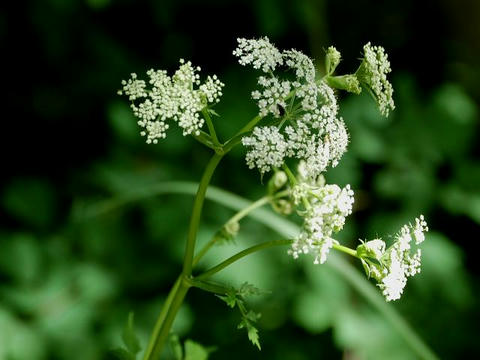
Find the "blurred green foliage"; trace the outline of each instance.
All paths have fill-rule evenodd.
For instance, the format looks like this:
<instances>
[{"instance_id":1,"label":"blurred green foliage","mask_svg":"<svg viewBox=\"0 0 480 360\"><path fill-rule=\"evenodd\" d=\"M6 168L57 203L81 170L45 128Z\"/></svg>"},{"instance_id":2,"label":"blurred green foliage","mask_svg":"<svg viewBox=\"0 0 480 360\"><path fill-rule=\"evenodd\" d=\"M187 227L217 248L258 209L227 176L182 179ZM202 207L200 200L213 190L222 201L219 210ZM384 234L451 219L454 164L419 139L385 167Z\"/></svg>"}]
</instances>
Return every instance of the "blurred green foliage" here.
<instances>
[{"instance_id":1,"label":"blurred green foliage","mask_svg":"<svg viewBox=\"0 0 480 360\"><path fill-rule=\"evenodd\" d=\"M70 210L169 180L197 181L209 155L199 144L172 128L166 141L151 147L143 142L127 104L114 96L121 80L134 70L142 73L151 67L171 69L180 57L190 58L208 73L217 73L226 84L224 98L216 110L222 117L217 126L222 140L233 134L256 110L248 95L255 82L254 74L235 64L231 54L236 36L269 35L276 43L309 51L320 60L324 47L334 43L344 54L347 69L365 41L373 40L392 50L396 110L387 120L379 115L369 96L342 98L342 112L351 134L350 149L338 167L326 173L328 182L352 185L356 192L356 207L339 239L353 246L358 240L392 234L404 223L424 212L431 230L424 245L422 274L410 280L403 298L393 304L442 358L480 357L477 342L480 315L477 248L480 220L480 195L478 62L470 54L479 54L474 20L471 28L463 28L463 19L472 19L478 6L465 0L462 8L445 2L418 4L412 1L375 5L370 1L349 2L317 1L167 1L51 0L9 4L8 12L0 13L0 36L9 58L6 130L2 131L5 174L1 179L0 284L0 360L65 359L108 359L108 351L121 345L121 336L128 312L135 311L137 332L143 349L168 289L180 271L192 198L180 194L149 197L82 222ZM217 279L237 286L246 281L271 292L250 300L249 307L263 313L259 323L262 353L250 344L243 331L237 330L238 316L215 297L193 289L173 326L180 338L192 338L183 347L185 354L205 351L197 343L217 346L210 359L235 359L254 358L299 360L317 358L400 359L414 358L408 347L380 316L330 268L291 260L281 248L247 258L219 274ZM265 192L258 174L245 166L243 149L235 149L224 161L213 180L215 184L254 200ZM200 265L204 269L245 247L278 236L258 223L246 218L235 244L214 248ZM219 205L207 202L198 244L207 242L233 212ZM439 25L426 30L423 20L432 10Z\"/></svg>"}]
</instances>

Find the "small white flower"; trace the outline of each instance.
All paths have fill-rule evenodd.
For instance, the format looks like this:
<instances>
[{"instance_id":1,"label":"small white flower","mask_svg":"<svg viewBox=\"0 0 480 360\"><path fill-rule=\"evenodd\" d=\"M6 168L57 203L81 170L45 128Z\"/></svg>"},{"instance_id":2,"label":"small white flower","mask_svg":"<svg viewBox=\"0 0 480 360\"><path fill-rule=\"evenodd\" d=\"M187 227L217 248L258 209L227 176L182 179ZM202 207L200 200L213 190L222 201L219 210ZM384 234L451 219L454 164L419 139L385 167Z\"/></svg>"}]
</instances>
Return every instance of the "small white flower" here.
<instances>
[{"instance_id":1,"label":"small white flower","mask_svg":"<svg viewBox=\"0 0 480 360\"><path fill-rule=\"evenodd\" d=\"M268 37L257 39L249 39L237 38L238 46L233 52L233 55L239 57L239 63L244 66L251 64L256 69L261 69L263 72L268 73L275 70L277 66L283 64L283 59L282 55L274 45L270 43Z\"/></svg>"},{"instance_id":2,"label":"small white flower","mask_svg":"<svg viewBox=\"0 0 480 360\"><path fill-rule=\"evenodd\" d=\"M377 102L380 111L383 115L388 116L390 110L394 110L395 107L392 95L393 95L393 87L387 79L387 74L391 72L390 63L383 47L379 46L373 46L368 42L364 47L364 56L363 61L356 74L361 83L371 90Z\"/></svg>"},{"instance_id":3,"label":"small white flower","mask_svg":"<svg viewBox=\"0 0 480 360\"><path fill-rule=\"evenodd\" d=\"M345 223L345 218L352 213L353 200L353 192L348 184L344 189L334 184L324 184L324 179L314 180L307 173L307 178L301 179L295 186L292 191L292 196L297 204L306 201L309 205L303 214L304 218L304 223L301 232L294 240L289 252L295 259L300 254L312 253L314 256L314 264L322 264L326 261L328 254L334 243L338 243L331 236L341 230ZM305 163L301 162L300 167L304 167Z\"/></svg>"},{"instance_id":4,"label":"small white flower","mask_svg":"<svg viewBox=\"0 0 480 360\"><path fill-rule=\"evenodd\" d=\"M122 81L123 88L118 93L129 97L134 115L139 119L138 123L143 129L140 134L147 137L146 143L157 143L159 139L166 137L166 131L169 127L166 119L173 119L183 130L183 135L194 134L198 136L205 120L198 113L207 106L217 103L222 95L222 89L224 85L216 76L208 76L204 83L200 83L199 67L194 68L191 63L180 59L180 67L171 78L165 70L147 70L151 89L147 89L145 80L138 80L136 74L132 74L128 81ZM143 102L138 101L143 98Z\"/></svg>"},{"instance_id":5,"label":"small white flower","mask_svg":"<svg viewBox=\"0 0 480 360\"><path fill-rule=\"evenodd\" d=\"M146 88L146 84L144 80L138 80L136 74L132 72L131 77L128 81L122 80L122 90L119 90L118 93L120 95L124 95L128 96L130 101L134 101L138 98L146 97L147 93L145 89Z\"/></svg>"},{"instance_id":6,"label":"small white flower","mask_svg":"<svg viewBox=\"0 0 480 360\"><path fill-rule=\"evenodd\" d=\"M379 239L374 240L364 243L357 248L357 254L362 257L362 262L366 270L368 275L376 279L381 290L387 301L395 300L399 299L407 282L407 278L420 272L421 266L421 249L417 249L412 255L411 250L411 242L415 237L417 246L420 242L417 239L425 239L424 232L428 231L428 227L422 214L419 218L415 219L415 225L408 224L402 227L395 237L395 242L385 251L385 243ZM370 259L375 259L377 262L371 262Z\"/></svg>"},{"instance_id":7,"label":"small white flower","mask_svg":"<svg viewBox=\"0 0 480 360\"><path fill-rule=\"evenodd\" d=\"M288 81L280 81L275 77L266 77L262 76L258 78L258 84L262 86L265 89L261 92L257 90L252 92L252 98L258 101L259 110L260 116L267 116L270 112L274 117L279 117L281 113L279 109L287 107L285 100L291 90L291 83Z\"/></svg>"},{"instance_id":8,"label":"small white flower","mask_svg":"<svg viewBox=\"0 0 480 360\"><path fill-rule=\"evenodd\" d=\"M423 215L419 215L421 216L415 220L415 226L413 229L413 234L417 245L421 243L425 240L425 237L424 232L428 232L428 227Z\"/></svg>"},{"instance_id":9,"label":"small white flower","mask_svg":"<svg viewBox=\"0 0 480 360\"><path fill-rule=\"evenodd\" d=\"M301 52L294 49L283 51L282 55L286 65L295 71L296 79L304 79L307 83L314 82L315 78L315 68L311 59L307 56Z\"/></svg>"},{"instance_id":10,"label":"small white flower","mask_svg":"<svg viewBox=\"0 0 480 360\"><path fill-rule=\"evenodd\" d=\"M243 145L249 148L246 157L247 165L251 168L257 167L262 174L269 171L273 167L280 167L282 166L287 149L287 145L282 134L281 134L276 127L256 127L251 136L245 137L242 140Z\"/></svg>"}]
</instances>

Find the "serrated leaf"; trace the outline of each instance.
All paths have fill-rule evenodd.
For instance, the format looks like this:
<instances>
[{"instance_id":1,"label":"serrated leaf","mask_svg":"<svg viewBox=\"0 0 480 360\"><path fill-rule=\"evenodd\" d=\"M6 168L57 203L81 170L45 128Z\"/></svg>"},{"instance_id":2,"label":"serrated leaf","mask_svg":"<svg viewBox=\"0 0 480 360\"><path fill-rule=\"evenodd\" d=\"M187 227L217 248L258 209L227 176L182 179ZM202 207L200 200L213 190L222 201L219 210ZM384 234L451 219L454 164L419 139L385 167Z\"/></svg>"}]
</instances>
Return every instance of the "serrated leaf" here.
<instances>
[{"instance_id":1,"label":"serrated leaf","mask_svg":"<svg viewBox=\"0 0 480 360\"><path fill-rule=\"evenodd\" d=\"M260 347L259 339L258 330L254 327L250 325L250 326L247 327L248 335L249 340L260 350L261 350L261 345Z\"/></svg>"},{"instance_id":2,"label":"serrated leaf","mask_svg":"<svg viewBox=\"0 0 480 360\"><path fill-rule=\"evenodd\" d=\"M220 295L215 295L222 300L227 303L227 304L230 308L234 308L237 304L238 298L237 300L236 294L232 293L228 293L228 294L224 296Z\"/></svg>"},{"instance_id":3,"label":"serrated leaf","mask_svg":"<svg viewBox=\"0 0 480 360\"><path fill-rule=\"evenodd\" d=\"M185 356L184 360L207 360L209 356L210 353L216 349L212 347L205 347L202 345L189 339L187 339L184 346L185 348Z\"/></svg>"},{"instance_id":4,"label":"serrated leaf","mask_svg":"<svg viewBox=\"0 0 480 360\"><path fill-rule=\"evenodd\" d=\"M237 328L240 329L244 328L247 330L247 334L249 339L252 343L253 345L257 346L258 349L261 350L261 345L260 347L259 339L258 330L252 325L247 317L244 317L240 323Z\"/></svg>"},{"instance_id":5,"label":"serrated leaf","mask_svg":"<svg viewBox=\"0 0 480 360\"><path fill-rule=\"evenodd\" d=\"M110 353L111 356L110 357L115 359L122 360L135 360L135 355L131 354L130 352L123 348L116 348L118 349L111 350Z\"/></svg>"},{"instance_id":6,"label":"serrated leaf","mask_svg":"<svg viewBox=\"0 0 480 360\"><path fill-rule=\"evenodd\" d=\"M139 341L135 333L134 326L134 313L130 312L128 316L127 323L122 333L122 339L125 346L128 351L133 355L133 359L135 359L135 356L141 349Z\"/></svg>"},{"instance_id":7,"label":"serrated leaf","mask_svg":"<svg viewBox=\"0 0 480 360\"><path fill-rule=\"evenodd\" d=\"M249 310L247 314L246 313L245 318L249 320L249 321L256 322L261 316L261 314L259 313L257 313L251 310Z\"/></svg>"},{"instance_id":8,"label":"serrated leaf","mask_svg":"<svg viewBox=\"0 0 480 360\"><path fill-rule=\"evenodd\" d=\"M265 291L263 291L251 284L247 282L244 282L240 287L237 292L237 295L242 297L246 297L250 295L260 295L265 293Z\"/></svg>"}]
</instances>

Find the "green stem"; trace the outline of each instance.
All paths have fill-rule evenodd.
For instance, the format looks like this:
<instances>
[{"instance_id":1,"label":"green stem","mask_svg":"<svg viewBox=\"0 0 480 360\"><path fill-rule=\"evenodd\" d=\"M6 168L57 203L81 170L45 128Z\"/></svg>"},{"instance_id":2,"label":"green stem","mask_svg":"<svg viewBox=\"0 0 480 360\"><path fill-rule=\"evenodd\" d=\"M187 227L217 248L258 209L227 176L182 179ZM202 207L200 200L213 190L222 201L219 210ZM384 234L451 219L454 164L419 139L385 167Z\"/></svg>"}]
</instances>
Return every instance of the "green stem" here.
<instances>
[{"instance_id":1,"label":"green stem","mask_svg":"<svg viewBox=\"0 0 480 360\"><path fill-rule=\"evenodd\" d=\"M215 153L207 165L200 182L194 202L187 240L184 260L182 274L174 285L160 314L157 320L145 355L144 360L151 360L158 359L170 331L171 326L191 284L187 280L191 275L196 238L207 187L216 168L223 156L222 154Z\"/></svg>"},{"instance_id":2,"label":"green stem","mask_svg":"<svg viewBox=\"0 0 480 360\"><path fill-rule=\"evenodd\" d=\"M166 316L171 306L173 300L180 286L181 278L179 277L174 284L169 293L165 302L162 307L161 313L159 315L157 319L148 344L145 354L143 358L145 360L151 358L151 354L155 345L156 340L158 337Z\"/></svg>"},{"instance_id":3,"label":"green stem","mask_svg":"<svg viewBox=\"0 0 480 360\"><path fill-rule=\"evenodd\" d=\"M202 109L202 113L206 121L207 126L209 130L210 135L214 144L216 147L220 147L221 145L217 137L213 123L207 108Z\"/></svg>"},{"instance_id":4,"label":"green stem","mask_svg":"<svg viewBox=\"0 0 480 360\"><path fill-rule=\"evenodd\" d=\"M296 178L292 172L286 164L284 163L282 166L283 169L287 175L288 178L292 186L295 186L297 182Z\"/></svg>"},{"instance_id":5,"label":"green stem","mask_svg":"<svg viewBox=\"0 0 480 360\"><path fill-rule=\"evenodd\" d=\"M194 202L187 240L184 259L182 275L185 277L189 277L191 273L196 239L197 234L206 191L212 176L223 155L215 153L206 167L200 182Z\"/></svg>"},{"instance_id":6,"label":"green stem","mask_svg":"<svg viewBox=\"0 0 480 360\"><path fill-rule=\"evenodd\" d=\"M170 305L169 309L161 327L154 341L150 352L146 354L144 359L149 360L157 360L161 354L164 345L169 335L171 327L173 323L183 301L191 285L189 283L185 278L181 278L179 282L178 288L174 295Z\"/></svg>"},{"instance_id":7,"label":"green stem","mask_svg":"<svg viewBox=\"0 0 480 360\"><path fill-rule=\"evenodd\" d=\"M204 145L214 150L216 150L216 147L212 141L212 140L211 136L203 131L200 131L199 135L192 134L192 137Z\"/></svg>"},{"instance_id":8,"label":"green stem","mask_svg":"<svg viewBox=\"0 0 480 360\"><path fill-rule=\"evenodd\" d=\"M234 222L238 222L254 210L266 204L270 201L274 199L280 198L288 195L289 191L285 190L286 191L279 192L272 196L265 196L252 203L248 206L238 212L229 219L224 225L224 226L229 223ZM218 238L214 237L208 242L204 246L194 258L193 261L193 268L197 264L215 243Z\"/></svg>"},{"instance_id":9,"label":"green stem","mask_svg":"<svg viewBox=\"0 0 480 360\"><path fill-rule=\"evenodd\" d=\"M333 248L340 251L350 255L357 258L361 258L357 255L357 251L347 247L337 244L333 244Z\"/></svg>"},{"instance_id":10,"label":"green stem","mask_svg":"<svg viewBox=\"0 0 480 360\"><path fill-rule=\"evenodd\" d=\"M238 131L236 135L232 137L229 141L226 142L223 148L225 153L229 152L232 148L239 144L246 133L253 129L253 128L257 123L263 119L263 117L259 115L255 117L246 124L243 128Z\"/></svg>"},{"instance_id":11,"label":"green stem","mask_svg":"<svg viewBox=\"0 0 480 360\"><path fill-rule=\"evenodd\" d=\"M244 126L241 130L236 133L238 134L242 134L249 131L263 118L261 115L257 115Z\"/></svg>"},{"instance_id":12,"label":"green stem","mask_svg":"<svg viewBox=\"0 0 480 360\"><path fill-rule=\"evenodd\" d=\"M226 287L222 285L218 284L215 284L211 282L207 282L199 280L193 279L191 282L192 286L203 290L209 292L216 294L222 294L222 295L226 294L231 290Z\"/></svg>"},{"instance_id":13,"label":"green stem","mask_svg":"<svg viewBox=\"0 0 480 360\"><path fill-rule=\"evenodd\" d=\"M221 263L215 266L196 277L195 276L195 280L199 280L206 279L218 272L222 270L238 260L246 256L261 250L272 247L277 246L287 245L292 243L292 240L283 239L281 240L275 240L259 244L246 249L232 256Z\"/></svg>"}]
</instances>

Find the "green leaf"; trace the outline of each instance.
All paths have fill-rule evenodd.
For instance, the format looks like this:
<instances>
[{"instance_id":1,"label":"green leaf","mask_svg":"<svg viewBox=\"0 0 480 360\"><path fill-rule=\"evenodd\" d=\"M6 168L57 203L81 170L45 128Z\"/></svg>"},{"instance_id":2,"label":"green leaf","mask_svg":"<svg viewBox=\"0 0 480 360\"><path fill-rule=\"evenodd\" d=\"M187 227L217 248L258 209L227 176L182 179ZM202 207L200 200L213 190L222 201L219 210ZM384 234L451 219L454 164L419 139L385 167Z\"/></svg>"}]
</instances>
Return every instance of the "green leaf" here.
<instances>
[{"instance_id":1,"label":"green leaf","mask_svg":"<svg viewBox=\"0 0 480 360\"><path fill-rule=\"evenodd\" d=\"M236 296L236 294L232 292L233 293L228 293L228 294L224 296L220 295L215 295L222 300L227 303L227 304L230 308L234 308L237 304L237 301L239 301Z\"/></svg>"},{"instance_id":2,"label":"green leaf","mask_svg":"<svg viewBox=\"0 0 480 360\"><path fill-rule=\"evenodd\" d=\"M207 360L209 356L209 354L215 350L215 348L213 347L205 347L200 344L189 339L187 339L184 346L185 348L185 355L184 360Z\"/></svg>"},{"instance_id":3,"label":"green leaf","mask_svg":"<svg viewBox=\"0 0 480 360\"><path fill-rule=\"evenodd\" d=\"M261 314L259 313L257 313L251 310L249 310L247 314L246 313L245 318L249 320L249 321L256 322L261 316Z\"/></svg>"},{"instance_id":4,"label":"green leaf","mask_svg":"<svg viewBox=\"0 0 480 360\"><path fill-rule=\"evenodd\" d=\"M237 291L237 295L244 298L251 295L261 295L265 293L265 291L263 291L251 284L247 282L244 282Z\"/></svg>"},{"instance_id":5,"label":"green leaf","mask_svg":"<svg viewBox=\"0 0 480 360\"><path fill-rule=\"evenodd\" d=\"M259 342L259 338L258 331L250 322L247 318L243 318L240 324L238 325L238 329L246 328L247 332L248 338L252 343L254 345L261 351L261 347Z\"/></svg>"},{"instance_id":6,"label":"green leaf","mask_svg":"<svg viewBox=\"0 0 480 360\"><path fill-rule=\"evenodd\" d=\"M124 328L122 335L122 339L124 344L129 352L133 355L133 359L135 359L135 355L140 352L141 349L139 341L135 333L134 326L134 313L130 312L128 316L127 324Z\"/></svg>"},{"instance_id":7,"label":"green leaf","mask_svg":"<svg viewBox=\"0 0 480 360\"><path fill-rule=\"evenodd\" d=\"M439 359L394 308L391 304L387 304L376 288L349 262L337 254L333 253L329 257L329 261L324 265L333 269L377 310L405 340L421 359ZM164 182L148 188L143 188L141 193L126 194L121 197L108 200L85 208L82 220L108 212L133 201L151 197L166 193L195 194L197 190L197 184L188 182ZM258 209L248 215L285 237L293 238L298 233L298 226L270 211L263 209ZM238 211L252 204L252 202L236 195L216 187L210 186L205 197L229 208Z\"/></svg>"}]
</instances>

